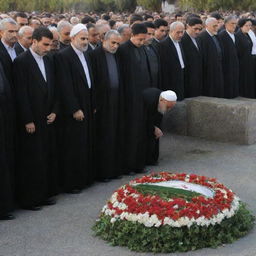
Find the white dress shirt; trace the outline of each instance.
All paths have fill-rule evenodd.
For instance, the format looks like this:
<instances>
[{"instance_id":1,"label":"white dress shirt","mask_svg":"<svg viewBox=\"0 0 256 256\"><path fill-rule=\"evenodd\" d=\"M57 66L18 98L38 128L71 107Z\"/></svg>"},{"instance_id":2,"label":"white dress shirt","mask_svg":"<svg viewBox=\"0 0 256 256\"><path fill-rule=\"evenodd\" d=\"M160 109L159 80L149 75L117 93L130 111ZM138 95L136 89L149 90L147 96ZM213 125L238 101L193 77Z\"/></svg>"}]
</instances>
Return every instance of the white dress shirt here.
<instances>
[{"instance_id":1,"label":"white dress shirt","mask_svg":"<svg viewBox=\"0 0 256 256\"><path fill-rule=\"evenodd\" d=\"M177 52L180 64L182 69L184 69L185 65L183 59L180 46L179 44L180 43L174 40L170 37L170 38L174 44L175 47Z\"/></svg>"},{"instance_id":2,"label":"white dress shirt","mask_svg":"<svg viewBox=\"0 0 256 256\"><path fill-rule=\"evenodd\" d=\"M188 32L186 32L189 36L194 44L199 51L199 47L198 46L195 38L191 36L190 35Z\"/></svg>"},{"instance_id":3,"label":"white dress shirt","mask_svg":"<svg viewBox=\"0 0 256 256\"><path fill-rule=\"evenodd\" d=\"M86 60L84 56L84 53L76 48L71 44L72 47L79 58L84 70L87 82L89 88L91 88L91 82L88 66Z\"/></svg>"},{"instance_id":4,"label":"white dress shirt","mask_svg":"<svg viewBox=\"0 0 256 256\"><path fill-rule=\"evenodd\" d=\"M12 60L12 61L17 57L14 47L11 47L8 45L2 40L1 40L8 53Z\"/></svg>"},{"instance_id":5,"label":"white dress shirt","mask_svg":"<svg viewBox=\"0 0 256 256\"><path fill-rule=\"evenodd\" d=\"M253 43L252 52L251 53L252 55L256 55L256 35L255 34L251 29L248 33L248 34L250 37Z\"/></svg>"},{"instance_id":6,"label":"white dress shirt","mask_svg":"<svg viewBox=\"0 0 256 256\"><path fill-rule=\"evenodd\" d=\"M40 70L45 81L47 81L46 75L45 66L43 59L43 57L39 55L32 50L32 48L30 48L30 51L32 55L37 63Z\"/></svg>"},{"instance_id":7,"label":"white dress shirt","mask_svg":"<svg viewBox=\"0 0 256 256\"><path fill-rule=\"evenodd\" d=\"M226 30L226 31L233 41L235 44L235 35Z\"/></svg>"}]
</instances>

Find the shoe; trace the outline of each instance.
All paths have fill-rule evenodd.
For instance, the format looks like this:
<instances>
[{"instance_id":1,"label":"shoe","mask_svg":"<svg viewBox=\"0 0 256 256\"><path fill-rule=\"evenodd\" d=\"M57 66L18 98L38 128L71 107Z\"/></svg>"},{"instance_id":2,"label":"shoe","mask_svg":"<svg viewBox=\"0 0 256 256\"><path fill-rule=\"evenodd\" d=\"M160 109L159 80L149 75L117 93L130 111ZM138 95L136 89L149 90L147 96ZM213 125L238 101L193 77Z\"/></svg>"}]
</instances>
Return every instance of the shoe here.
<instances>
[{"instance_id":1,"label":"shoe","mask_svg":"<svg viewBox=\"0 0 256 256\"><path fill-rule=\"evenodd\" d=\"M11 220L15 219L15 216L11 214L5 214L7 215L0 216L0 220Z\"/></svg>"},{"instance_id":2,"label":"shoe","mask_svg":"<svg viewBox=\"0 0 256 256\"><path fill-rule=\"evenodd\" d=\"M28 210L34 211L38 211L42 209L42 207L38 205L34 205L36 206L28 206L22 207L23 209Z\"/></svg>"},{"instance_id":3,"label":"shoe","mask_svg":"<svg viewBox=\"0 0 256 256\"><path fill-rule=\"evenodd\" d=\"M47 206L55 205L56 204L56 200L52 198L48 198L50 199L46 199L46 200L42 202L42 205Z\"/></svg>"},{"instance_id":4,"label":"shoe","mask_svg":"<svg viewBox=\"0 0 256 256\"><path fill-rule=\"evenodd\" d=\"M67 192L69 194L79 194L83 191L80 189L74 189Z\"/></svg>"}]
</instances>

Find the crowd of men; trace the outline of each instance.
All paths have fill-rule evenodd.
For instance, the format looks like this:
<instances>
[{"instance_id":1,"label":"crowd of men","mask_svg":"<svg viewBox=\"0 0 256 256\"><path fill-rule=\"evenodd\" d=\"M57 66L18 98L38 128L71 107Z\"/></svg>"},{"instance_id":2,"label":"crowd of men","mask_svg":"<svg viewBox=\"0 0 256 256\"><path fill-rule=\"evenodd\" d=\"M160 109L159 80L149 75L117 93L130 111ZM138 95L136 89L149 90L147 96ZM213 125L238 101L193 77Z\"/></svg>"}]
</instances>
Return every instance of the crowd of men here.
<instances>
[{"instance_id":1,"label":"crowd of men","mask_svg":"<svg viewBox=\"0 0 256 256\"><path fill-rule=\"evenodd\" d=\"M163 114L174 106L176 99L180 100L201 95L215 97L234 98L239 96L256 98L256 24L253 18L230 15L224 18L217 12L203 18L198 14L176 15L174 19L148 15L142 16L137 14L131 15L127 25L114 14L105 15L97 20L95 16L75 17L59 17L58 21L48 14L38 18L33 16L29 19L26 13L16 13L11 17L5 14L0 15L0 199L0 219L6 220L13 219L12 211L17 207L29 210L39 210L45 205L52 205L56 203L54 196L62 192L77 194L95 181L107 181L125 174L142 172L145 166L157 164L159 152L159 139L163 134L161 128L161 119Z\"/></svg>"}]
</instances>

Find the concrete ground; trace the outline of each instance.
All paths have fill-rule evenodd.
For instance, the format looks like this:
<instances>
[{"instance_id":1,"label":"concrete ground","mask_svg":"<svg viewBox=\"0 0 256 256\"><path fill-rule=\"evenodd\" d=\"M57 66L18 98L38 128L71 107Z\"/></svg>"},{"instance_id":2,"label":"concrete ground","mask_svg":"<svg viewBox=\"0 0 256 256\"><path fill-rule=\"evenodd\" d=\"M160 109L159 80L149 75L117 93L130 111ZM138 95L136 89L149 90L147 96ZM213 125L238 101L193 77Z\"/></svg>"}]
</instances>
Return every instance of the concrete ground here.
<instances>
[{"instance_id":1,"label":"concrete ground","mask_svg":"<svg viewBox=\"0 0 256 256\"><path fill-rule=\"evenodd\" d=\"M119 180L114 180L108 183L97 183L85 190L80 195L71 195L63 194L58 197L58 203L54 206L46 207L41 211L35 212L19 210L15 214L17 218L12 221L4 221L0 222L0 256L131 256L135 255L142 256L154 255L147 253L144 254L132 252L125 248L111 246L99 238L93 236L91 228L101 209L114 190L134 177L125 176ZM162 171L166 170L176 172L184 172L200 174L216 178L230 188L239 195L242 200L246 202L256 216L256 188L255 184L256 180L255 176L256 172L256 145L246 146L213 142L187 137L168 135L161 140L161 153L159 166L153 168L148 166L147 170ZM203 255L212 256L256 256L256 227L250 234L234 243L223 246L217 249L204 249L186 253L170 254L171 255L199 256Z\"/></svg>"}]
</instances>

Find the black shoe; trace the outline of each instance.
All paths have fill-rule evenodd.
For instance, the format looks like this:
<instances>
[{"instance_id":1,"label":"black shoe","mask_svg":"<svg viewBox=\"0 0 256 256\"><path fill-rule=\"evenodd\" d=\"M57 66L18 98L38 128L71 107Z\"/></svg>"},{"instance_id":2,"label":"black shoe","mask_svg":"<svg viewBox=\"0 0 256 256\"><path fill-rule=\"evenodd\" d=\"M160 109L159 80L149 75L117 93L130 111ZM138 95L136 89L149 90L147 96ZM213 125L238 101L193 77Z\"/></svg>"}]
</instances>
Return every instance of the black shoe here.
<instances>
[{"instance_id":1,"label":"black shoe","mask_svg":"<svg viewBox=\"0 0 256 256\"><path fill-rule=\"evenodd\" d=\"M38 211L42 209L42 207L38 205L34 205L36 206L28 206L22 207L23 209L28 210L34 211Z\"/></svg>"},{"instance_id":2,"label":"black shoe","mask_svg":"<svg viewBox=\"0 0 256 256\"><path fill-rule=\"evenodd\" d=\"M46 199L46 200L42 202L42 205L47 206L55 205L56 204L56 200L52 198L48 198L50 199Z\"/></svg>"},{"instance_id":3,"label":"black shoe","mask_svg":"<svg viewBox=\"0 0 256 256\"><path fill-rule=\"evenodd\" d=\"M0 220L11 220L16 219L14 218L16 217L11 214L5 214L7 215L0 216Z\"/></svg>"},{"instance_id":4,"label":"black shoe","mask_svg":"<svg viewBox=\"0 0 256 256\"><path fill-rule=\"evenodd\" d=\"M66 192L69 194L79 194L83 191L80 189L74 189Z\"/></svg>"}]
</instances>

